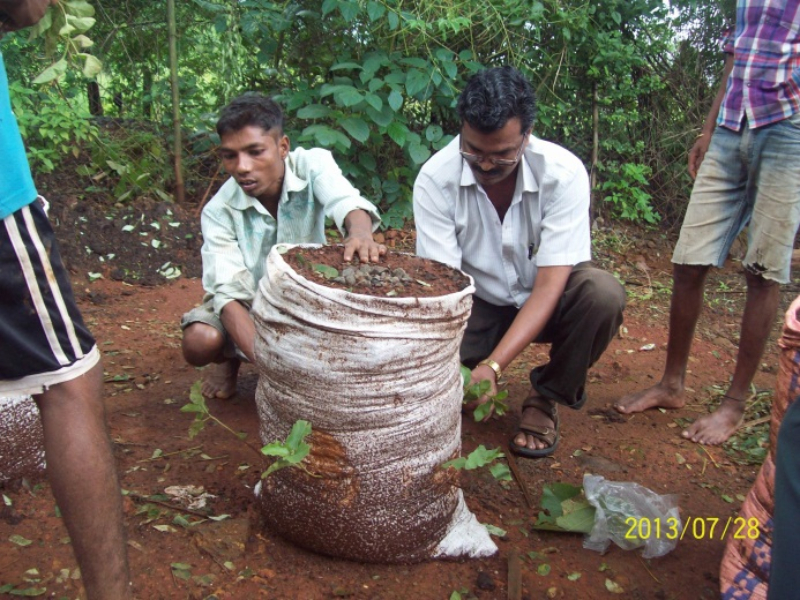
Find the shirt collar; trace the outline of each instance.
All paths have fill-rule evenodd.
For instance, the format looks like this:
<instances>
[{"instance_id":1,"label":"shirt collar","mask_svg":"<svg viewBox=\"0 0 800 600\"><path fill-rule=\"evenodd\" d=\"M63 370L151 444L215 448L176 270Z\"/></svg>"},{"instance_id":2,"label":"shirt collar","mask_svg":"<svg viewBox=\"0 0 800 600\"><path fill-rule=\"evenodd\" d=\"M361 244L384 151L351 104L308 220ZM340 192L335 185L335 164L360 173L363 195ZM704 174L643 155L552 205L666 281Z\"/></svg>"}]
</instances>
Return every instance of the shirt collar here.
<instances>
[{"instance_id":1,"label":"shirt collar","mask_svg":"<svg viewBox=\"0 0 800 600\"><path fill-rule=\"evenodd\" d=\"M296 193L308 188L308 180L300 178L294 171L292 167L291 154L289 154L285 160L285 173L281 197L281 202L287 202L289 192Z\"/></svg>"}]
</instances>

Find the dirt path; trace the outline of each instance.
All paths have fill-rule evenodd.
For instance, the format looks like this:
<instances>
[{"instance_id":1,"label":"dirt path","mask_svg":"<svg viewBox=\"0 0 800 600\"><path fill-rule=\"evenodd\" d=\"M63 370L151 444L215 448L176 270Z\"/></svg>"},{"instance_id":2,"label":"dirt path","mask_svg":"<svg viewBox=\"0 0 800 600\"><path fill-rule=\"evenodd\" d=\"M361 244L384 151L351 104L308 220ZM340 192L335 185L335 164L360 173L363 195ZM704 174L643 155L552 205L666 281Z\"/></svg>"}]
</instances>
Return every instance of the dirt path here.
<instances>
[{"instance_id":1,"label":"dirt path","mask_svg":"<svg viewBox=\"0 0 800 600\"><path fill-rule=\"evenodd\" d=\"M632 261L620 261L612 267L631 282L625 328L590 374L589 402L582 412L562 411L562 438L555 457L536 461L517 459L522 481L536 506L529 509L517 483L499 483L485 470L465 472L462 481L467 503L480 521L505 529L496 557L481 560L435 561L410 566L359 564L316 555L290 545L262 527L252 497L261 469L250 449L220 428L209 426L191 441L187 434L192 415L180 412L201 373L182 362L178 318L203 295L199 280L181 277L154 287L135 286L107 277L88 282L82 270L74 268L76 291L86 318L103 351L108 415L123 485L131 565L139 599L222 598L319 599L330 598L447 600L457 591L462 598L507 599L509 575L518 565L523 598L607 598L609 581L621 588L620 598L718 598L718 567L724 544L718 535L688 536L666 557L649 560L614 546L604 555L582 548L582 536L532 530L543 485L559 481L579 485L587 471L615 481L635 481L659 493L677 494L682 518L734 517L759 468L737 462L748 455L733 448L704 448L682 440L678 432L690 420L706 412L731 372L736 345L740 277L734 265L715 276L689 368L690 406L676 413L655 411L623 419L610 406L621 395L652 383L660 374L665 354L669 278L664 255L652 250L646 279ZM7 486L0 524L0 590L40 590L49 597L78 598L74 560L48 485L40 479L29 486ZM547 347L532 347L506 371L513 414L480 425L464 418L463 447L465 455L481 443L488 447L504 446L513 433L530 366L545 360ZM258 421L254 401L256 373L245 365L235 399L208 402L212 413L257 444ZM202 486L212 495L209 514L230 516L218 522L203 519L207 511L179 510L164 492L168 486ZM777 325L754 388L768 398L775 383ZM785 310L794 294L785 292L781 309Z\"/></svg>"}]
</instances>

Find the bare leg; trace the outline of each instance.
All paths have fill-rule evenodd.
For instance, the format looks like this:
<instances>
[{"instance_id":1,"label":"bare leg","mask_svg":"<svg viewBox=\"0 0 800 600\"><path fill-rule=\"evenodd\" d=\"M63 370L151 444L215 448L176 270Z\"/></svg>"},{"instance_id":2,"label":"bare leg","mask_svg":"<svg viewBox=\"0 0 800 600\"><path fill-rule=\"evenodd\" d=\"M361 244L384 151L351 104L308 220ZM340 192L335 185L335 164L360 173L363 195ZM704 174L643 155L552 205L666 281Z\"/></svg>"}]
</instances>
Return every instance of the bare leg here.
<instances>
[{"instance_id":1,"label":"bare leg","mask_svg":"<svg viewBox=\"0 0 800 600\"><path fill-rule=\"evenodd\" d=\"M201 322L197 322L192 324L184 330L182 345L183 354L187 362L195 366L212 365L204 373L201 391L205 397L225 399L231 397L236 393L239 368L242 361L235 359L228 359L223 356L223 350L225 339L221 332L211 326Z\"/></svg>"},{"instance_id":2,"label":"bare leg","mask_svg":"<svg viewBox=\"0 0 800 600\"><path fill-rule=\"evenodd\" d=\"M99 364L86 374L71 381L56 385L35 398L40 410L43 427L48 478L65 523L82 576L88 599L118 600L131 597L121 497L112 451L106 428L105 409L102 398L102 368Z\"/></svg>"},{"instance_id":3,"label":"bare leg","mask_svg":"<svg viewBox=\"0 0 800 600\"><path fill-rule=\"evenodd\" d=\"M710 267L706 266L676 264L673 268L673 290L670 309L669 336L665 369L660 382L654 386L639 392L624 396L613 407L618 411L625 414L634 413L657 407L675 409L685 406L684 389L685 375L695 329L702 307L704 282Z\"/></svg>"},{"instance_id":4,"label":"bare leg","mask_svg":"<svg viewBox=\"0 0 800 600\"><path fill-rule=\"evenodd\" d=\"M723 443L736 431L742 420L750 385L756 373L775 319L779 303L779 285L758 275L746 271L747 291L747 298L742 320L741 334L735 370L731 384L719 407L712 414L701 417L682 433L683 437L702 444L715 445Z\"/></svg>"}]
</instances>

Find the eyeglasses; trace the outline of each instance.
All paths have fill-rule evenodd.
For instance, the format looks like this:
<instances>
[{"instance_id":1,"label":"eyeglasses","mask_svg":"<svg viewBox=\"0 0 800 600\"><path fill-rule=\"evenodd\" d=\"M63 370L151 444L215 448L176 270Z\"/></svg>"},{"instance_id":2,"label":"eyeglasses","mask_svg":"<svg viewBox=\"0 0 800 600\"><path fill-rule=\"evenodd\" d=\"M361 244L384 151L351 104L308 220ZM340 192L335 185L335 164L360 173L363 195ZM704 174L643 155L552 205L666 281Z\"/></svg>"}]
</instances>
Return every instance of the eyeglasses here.
<instances>
[{"instance_id":1,"label":"eyeglasses","mask_svg":"<svg viewBox=\"0 0 800 600\"><path fill-rule=\"evenodd\" d=\"M502 167L515 165L519 160L526 141L526 135L523 134L522 142L518 149L514 158L512 159L504 159L484 156L475 154L460 150L460 153L466 162L472 165L488 162L496 166Z\"/></svg>"}]
</instances>

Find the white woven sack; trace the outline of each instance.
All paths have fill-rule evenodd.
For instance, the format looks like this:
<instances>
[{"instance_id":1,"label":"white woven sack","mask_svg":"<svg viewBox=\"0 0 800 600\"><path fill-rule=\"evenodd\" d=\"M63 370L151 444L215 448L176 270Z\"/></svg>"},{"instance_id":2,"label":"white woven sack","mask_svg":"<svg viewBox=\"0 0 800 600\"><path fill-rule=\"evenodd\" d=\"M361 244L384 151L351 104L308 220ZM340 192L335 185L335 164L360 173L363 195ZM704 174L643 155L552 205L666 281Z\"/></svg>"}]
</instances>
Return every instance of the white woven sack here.
<instances>
[{"instance_id":1,"label":"white woven sack","mask_svg":"<svg viewBox=\"0 0 800 600\"><path fill-rule=\"evenodd\" d=\"M313 429L308 467L318 478L292 467L272 473L262 485L261 500L267 524L294 543L329 555L371 562L410 562L437 556L488 556L498 551L485 529L466 508L455 471L442 469L441 464L460 455L462 384L459 368L459 348L471 306L472 285L457 293L431 298L385 298L356 294L316 284L297 274L283 259L277 247L269 253L267 275L261 280L253 311L257 331L255 353L260 376L256 397L264 443L285 438L296 420L310 421Z\"/></svg>"},{"instance_id":2,"label":"white woven sack","mask_svg":"<svg viewBox=\"0 0 800 600\"><path fill-rule=\"evenodd\" d=\"M38 407L31 396L0 397L0 483L22 478L40 475L44 472L44 440Z\"/></svg>"}]
</instances>

